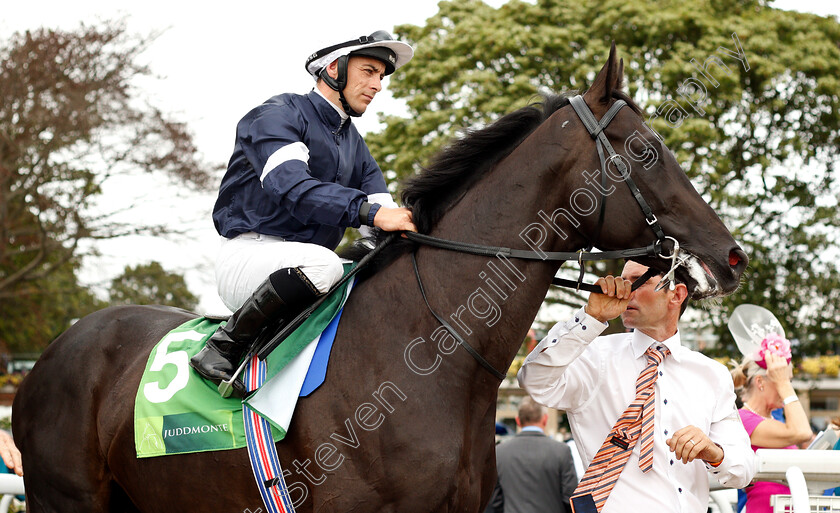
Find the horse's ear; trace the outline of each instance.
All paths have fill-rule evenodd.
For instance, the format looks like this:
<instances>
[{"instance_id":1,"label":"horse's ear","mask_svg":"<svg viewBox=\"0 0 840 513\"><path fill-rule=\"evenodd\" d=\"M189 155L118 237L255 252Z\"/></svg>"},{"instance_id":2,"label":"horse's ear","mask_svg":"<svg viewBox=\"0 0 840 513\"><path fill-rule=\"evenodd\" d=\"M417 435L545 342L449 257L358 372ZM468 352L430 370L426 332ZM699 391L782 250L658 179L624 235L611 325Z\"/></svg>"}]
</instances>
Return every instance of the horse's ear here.
<instances>
[{"instance_id":1,"label":"horse's ear","mask_svg":"<svg viewBox=\"0 0 840 513\"><path fill-rule=\"evenodd\" d=\"M619 90L623 89L624 67L623 62L623 58L619 60L617 75L617 81L616 85L614 89Z\"/></svg>"},{"instance_id":2,"label":"horse's ear","mask_svg":"<svg viewBox=\"0 0 840 513\"><path fill-rule=\"evenodd\" d=\"M599 103L604 105L610 102L613 90L621 90L623 79L623 59L618 59L616 55L616 47L614 41L611 46L609 57L607 62L600 71L596 77L592 85L583 96L587 103L592 107Z\"/></svg>"}]
</instances>

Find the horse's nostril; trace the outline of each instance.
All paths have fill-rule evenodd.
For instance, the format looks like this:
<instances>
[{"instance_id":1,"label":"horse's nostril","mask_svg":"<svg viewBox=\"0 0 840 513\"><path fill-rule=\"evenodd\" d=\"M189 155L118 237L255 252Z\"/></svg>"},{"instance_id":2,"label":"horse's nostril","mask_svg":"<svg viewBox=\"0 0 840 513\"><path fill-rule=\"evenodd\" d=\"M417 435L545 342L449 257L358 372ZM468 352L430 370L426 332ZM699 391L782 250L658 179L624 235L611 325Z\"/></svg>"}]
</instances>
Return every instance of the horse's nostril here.
<instances>
[{"instance_id":1,"label":"horse's nostril","mask_svg":"<svg viewBox=\"0 0 840 513\"><path fill-rule=\"evenodd\" d=\"M735 267L740 261L740 257L733 251L731 251L729 257L729 264L731 267Z\"/></svg>"},{"instance_id":2,"label":"horse's nostril","mask_svg":"<svg viewBox=\"0 0 840 513\"><path fill-rule=\"evenodd\" d=\"M731 268L745 267L748 260L746 254L741 249L737 248L731 250L729 254L729 264Z\"/></svg>"}]
</instances>

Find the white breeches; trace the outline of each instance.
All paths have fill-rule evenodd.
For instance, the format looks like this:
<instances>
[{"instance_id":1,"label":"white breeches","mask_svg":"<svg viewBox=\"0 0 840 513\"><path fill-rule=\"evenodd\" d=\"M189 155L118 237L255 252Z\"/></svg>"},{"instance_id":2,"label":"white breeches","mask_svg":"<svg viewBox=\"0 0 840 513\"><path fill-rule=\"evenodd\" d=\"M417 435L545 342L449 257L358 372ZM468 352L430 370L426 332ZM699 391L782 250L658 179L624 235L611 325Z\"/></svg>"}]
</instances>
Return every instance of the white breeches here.
<instances>
[{"instance_id":1,"label":"white breeches","mask_svg":"<svg viewBox=\"0 0 840 513\"><path fill-rule=\"evenodd\" d=\"M343 267L337 254L327 248L311 243L288 242L276 237L251 233L244 233L233 239L222 238L221 246L215 268L219 296L225 305L232 311L238 310L262 282L266 280L274 271L284 268L299 267L321 293L327 292L343 276Z\"/></svg>"}]
</instances>

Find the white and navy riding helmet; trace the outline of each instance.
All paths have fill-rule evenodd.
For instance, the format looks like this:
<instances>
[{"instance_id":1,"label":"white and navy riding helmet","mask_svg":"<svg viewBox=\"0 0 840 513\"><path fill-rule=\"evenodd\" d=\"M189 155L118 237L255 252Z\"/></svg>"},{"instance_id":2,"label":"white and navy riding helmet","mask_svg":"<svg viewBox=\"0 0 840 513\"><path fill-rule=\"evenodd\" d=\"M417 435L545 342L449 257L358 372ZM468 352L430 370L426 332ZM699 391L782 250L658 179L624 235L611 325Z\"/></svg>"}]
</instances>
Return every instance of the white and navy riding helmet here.
<instances>
[{"instance_id":1,"label":"white and navy riding helmet","mask_svg":"<svg viewBox=\"0 0 840 513\"><path fill-rule=\"evenodd\" d=\"M387 31L381 30L373 33L369 36L364 36L324 48L310 55L306 61L306 69L315 79L319 78L323 70L331 63L340 58L351 54L368 56L379 59L386 64L386 75L390 75L397 69L411 60L413 56L413 50L411 46L401 41L395 40Z\"/></svg>"},{"instance_id":2,"label":"white and navy riding helmet","mask_svg":"<svg viewBox=\"0 0 840 513\"><path fill-rule=\"evenodd\" d=\"M412 59L414 51L410 45L401 41L395 40L387 31L381 30L375 32L368 36L364 36L324 48L310 55L307 59L305 65L308 72L316 79L321 78L330 87L339 92L343 107L347 113L353 116L361 115L351 109L344 98L343 91L346 86L347 78L347 63L350 56L359 55L374 58L383 62L386 66L385 75L389 75ZM335 79L329 76L326 70L327 66L338 59L338 75Z\"/></svg>"}]
</instances>

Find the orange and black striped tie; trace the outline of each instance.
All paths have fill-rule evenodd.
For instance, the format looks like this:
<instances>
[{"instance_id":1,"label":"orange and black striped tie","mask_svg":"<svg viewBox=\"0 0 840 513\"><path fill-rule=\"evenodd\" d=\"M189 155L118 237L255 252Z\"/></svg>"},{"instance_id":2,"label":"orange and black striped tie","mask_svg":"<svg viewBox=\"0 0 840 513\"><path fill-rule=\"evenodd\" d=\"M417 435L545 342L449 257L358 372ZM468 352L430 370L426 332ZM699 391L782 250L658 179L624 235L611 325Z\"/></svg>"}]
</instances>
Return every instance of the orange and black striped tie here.
<instances>
[{"instance_id":1,"label":"orange and black striped tie","mask_svg":"<svg viewBox=\"0 0 840 513\"><path fill-rule=\"evenodd\" d=\"M653 441L655 390L654 386L658 375L658 366L669 353L668 349L662 346L648 348L645 354L647 358L647 365L637 379L636 386L637 393L635 398L615 424L589 466L571 498L572 510L576 513L597 513L601 511L637 442L641 442L639 465L641 470L647 474L653 467Z\"/></svg>"}]
</instances>

